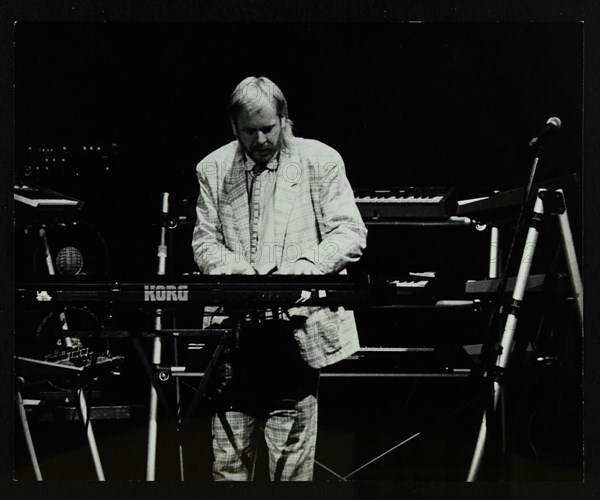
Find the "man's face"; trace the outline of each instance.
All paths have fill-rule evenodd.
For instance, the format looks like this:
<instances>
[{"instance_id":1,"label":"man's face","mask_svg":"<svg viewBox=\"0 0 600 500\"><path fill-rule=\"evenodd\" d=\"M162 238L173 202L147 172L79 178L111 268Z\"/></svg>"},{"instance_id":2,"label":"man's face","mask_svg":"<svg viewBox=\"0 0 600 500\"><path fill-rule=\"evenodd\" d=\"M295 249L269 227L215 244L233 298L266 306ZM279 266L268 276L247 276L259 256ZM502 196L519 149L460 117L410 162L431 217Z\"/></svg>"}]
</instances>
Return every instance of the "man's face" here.
<instances>
[{"instance_id":1,"label":"man's face","mask_svg":"<svg viewBox=\"0 0 600 500\"><path fill-rule=\"evenodd\" d=\"M275 108L267 99L261 99L260 101L242 109L238 115L235 123L233 124L236 134L246 153L251 159L257 163L264 164L268 163L278 151L280 146L281 132L281 120L277 115Z\"/></svg>"}]
</instances>

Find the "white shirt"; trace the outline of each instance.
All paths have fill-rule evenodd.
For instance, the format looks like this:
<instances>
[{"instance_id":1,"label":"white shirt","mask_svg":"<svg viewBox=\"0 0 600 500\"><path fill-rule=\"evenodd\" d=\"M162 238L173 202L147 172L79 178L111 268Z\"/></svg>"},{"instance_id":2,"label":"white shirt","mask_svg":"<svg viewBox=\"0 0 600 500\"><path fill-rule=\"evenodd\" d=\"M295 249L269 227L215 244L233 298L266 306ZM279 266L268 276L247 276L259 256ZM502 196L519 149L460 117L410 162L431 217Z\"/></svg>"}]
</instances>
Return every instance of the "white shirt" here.
<instances>
[{"instance_id":1,"label":"white shirt","mask_svg":"<svg viewBox=\"0 0 600 500\"><path fill-rule=\"evenodd\" d=\"M258 165L248 156L245 161L246 179L249 200L250 232L251 249L250 254L250 262L259 274L267 274L273 270L276 265L274 257L274 244L275 240L274 223L276 192L277 171L279 164L277 154L264 166Z\"/></svg>"}]
</instances>

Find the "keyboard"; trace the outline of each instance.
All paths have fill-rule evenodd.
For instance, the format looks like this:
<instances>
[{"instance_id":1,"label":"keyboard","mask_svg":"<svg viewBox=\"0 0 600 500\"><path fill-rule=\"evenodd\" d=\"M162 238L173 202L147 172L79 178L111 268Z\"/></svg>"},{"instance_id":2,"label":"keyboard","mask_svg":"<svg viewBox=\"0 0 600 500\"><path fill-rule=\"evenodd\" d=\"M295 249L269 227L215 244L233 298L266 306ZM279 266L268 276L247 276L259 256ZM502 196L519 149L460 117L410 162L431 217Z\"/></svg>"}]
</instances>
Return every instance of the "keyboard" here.
<instances>
[{"instance_id":1,"label":"keyboard","mask_svg":"<svg viewBox=\"0 0 600 500\"><path fill-rule=\"evenodd\" d=\"M82 201L65 195L44 187L31 184L26 184L19 182L14 184L14 200L32 208L57 209L63 209L68 208L77 209L81 209L83 205Z\"/></svg>"},{"instance_id":2,"label":"keyboard","mask_svg":"<svg viewBox=\"0 0 600 500\"><path fill-rule=\"evenodd\" d=\"M453 214L453 196L454 188L436 187L400 187L382 190L355 191L355 201L364 220L416 218L445 218Z\"/></svg>"},{"instance_id":3,"label":"keyboard","mask_svg":"<svg viewBox=\"0 0 600 500\"><path fill-rule=\"evenodd\" d=\"M347 276L333 275L309 276L281 275L259 276L222 276L200 275L186 281L172 282L158 279L152 282L124 283L105 283L73 281L58 282L50 280L32 283L16 283L16 299L21 303L51 304L60 303L117 302L145 304L155 307L169 304L198 303L206 305L228 305L254 307L277 305L297 306L302 305L332 306L375 305L408 301L421 290L425 290L428 280L418 277L392 282L381 282L371 283L355 280Z\"/></svg>"}]
</instances>

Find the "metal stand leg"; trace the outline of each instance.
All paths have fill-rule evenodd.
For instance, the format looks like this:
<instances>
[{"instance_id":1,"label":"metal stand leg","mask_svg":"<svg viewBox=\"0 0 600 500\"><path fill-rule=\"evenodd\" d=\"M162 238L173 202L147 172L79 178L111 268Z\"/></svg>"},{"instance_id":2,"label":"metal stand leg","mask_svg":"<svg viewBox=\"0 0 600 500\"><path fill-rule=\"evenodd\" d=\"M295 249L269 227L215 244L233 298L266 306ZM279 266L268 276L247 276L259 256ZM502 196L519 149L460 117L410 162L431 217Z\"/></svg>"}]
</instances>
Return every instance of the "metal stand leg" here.
<instances>
[{"instance_id":1,"label":"metal stand leg","mask_svg":"<svg viewBox=\"0 0 600 500\"><path fill-rule=\"evenodd\" d=\"M224 349L224 344L219 342L212 355L208 365L195 392L191 402L186 413L186 419L190 419L192 416L199 403L201 398L205 393L208 381L209 381L213 371Z\"/></svg>"},{"instance_id":2,"label":"metal stand leg","mask_svg":"<svg viewBox=\"0 0 600 500\"><path fill-rule=\"evenodd\" d=\"M499 228L493 225L490 230L490 248L489 259L488 278L498 278L499 272L499 256L500 254L499 249L500 239Z\"/></svg>"},{"instance_id":3,"label":"metal stand leg","mask_svg":"<svg viewBox=\"0 0 600 500\"><path fill-rule=\"evenodd\" d=\"M151 481L155 481L156 455L157 433L157 417L158 397L157 390L152 383L150 389L149 415L148 434L147 459L146 476L146 480ZM155 366L159 365L161 361L162 339L157 335L153 340L153 347L152 362ZM157 315L155 319L155 330L162 330L161 316L157 310Z\"/></svg>"},{"instance_id":4,"label":"metal stand leg","mask_svg":"<svg viewBox=\"0 0 600 500\"><path fill-rule=\"evenodd\" d=\"M181 427L182 423L181 412L181 402L180 381L177 376L175 379L175 389L177 420L178 453L179 461L180 480L185 481L184 463L183 450L183 444L181 438ZM176 367L179 365L178 347L178 342L176 337L173 337L173 361Z\"/></svg>"},{"instance_id":5,"label":"metal stand leg","mask_svg":"<svg viewBox=\"0 0 600 500\"><path fill-rule=\"evenodd\" d=\"M221 355L225 348L225 343L231 341L229 335L233 335L233 341L237 349L240 336L241 328L241 321L236 321L234 330L227 333L222 334L203 375L196 389L185 415L185 419L188 420L192 417L202 397L205 393L213 372L217 365Z\"/></svg>"},{"instance_id":6,"label":"metal stand leg","mask_svg":"<svg viewBox=\"0 0 600 500\"><path fill-rule=\"evenodd\" d=\"M86 435L92 456L98 480L105 481L105 478L96 443L91 420L89 417L87 404L85 399L83 389L79 387L77 393L78 406L80 414L80 417L85 427Z\"/></svg>"},{"instance_id":7,"label":"metal stand leg","mask_svg":"<svg viewBox=\"0 0 600 500\"><path fill-rule=\"evenodd\" d=\"M17 407L21 423L23 428L25 440L34 471L35 476L37 481L41 481L43 480L32 438L22 397L21 392L17 390Z\"/></svg>"},{"instance_id":8,"label":"metal stand leg","mask_svg":"<svg viewBox=\"0 0 600 500\"><path fill-rule=\"evenodd\" d=\"M567 209L565 204L563 212L558 214L559 225L565 252L571 285L574 295L576 301L580 324L583 325L583 291L582 282L580 274L571 230L569 222ZM563 191L558 188L557 192L564 196Z\"/></svg>"}]
</instances>

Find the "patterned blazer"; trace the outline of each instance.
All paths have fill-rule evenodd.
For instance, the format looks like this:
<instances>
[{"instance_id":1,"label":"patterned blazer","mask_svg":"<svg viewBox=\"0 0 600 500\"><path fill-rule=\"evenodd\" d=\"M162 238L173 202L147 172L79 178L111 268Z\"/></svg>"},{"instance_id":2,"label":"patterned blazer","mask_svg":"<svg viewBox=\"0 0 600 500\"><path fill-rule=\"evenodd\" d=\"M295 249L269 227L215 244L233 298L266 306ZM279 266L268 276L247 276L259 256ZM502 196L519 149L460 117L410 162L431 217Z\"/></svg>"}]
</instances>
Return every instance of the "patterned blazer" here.
<instances>
[{"instance_id":1,"label":"patterned blazer","mask_svg":"<svg viewBox=\"0 0 600 500\"><path fill-rule=\"evenodd\" d=\"M324 273L343 273L346 266L359 259L366 245L367 231L355 203L353 192L346 176L343 160L336 150L316 140L293 138L289 148L280 152L275 193L274 242L262 242L263 251L269 251L277 266L277 273L288 274L290 264L301 258L311 261ZM195 261L204 274L239 274L252 271L249 263L250 249L249 207L243 154L237 140L233 141L210 154L197 165L196 171L200 188L197 204L197 221L194 229L192 243ZM288 311L290 315L306 318L293 332L304 360L313 368L324 367L347 357L360 347L353 313L341 307L334 311L327 307L295 307Z\"/></svg>"}]
</instances>

